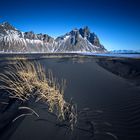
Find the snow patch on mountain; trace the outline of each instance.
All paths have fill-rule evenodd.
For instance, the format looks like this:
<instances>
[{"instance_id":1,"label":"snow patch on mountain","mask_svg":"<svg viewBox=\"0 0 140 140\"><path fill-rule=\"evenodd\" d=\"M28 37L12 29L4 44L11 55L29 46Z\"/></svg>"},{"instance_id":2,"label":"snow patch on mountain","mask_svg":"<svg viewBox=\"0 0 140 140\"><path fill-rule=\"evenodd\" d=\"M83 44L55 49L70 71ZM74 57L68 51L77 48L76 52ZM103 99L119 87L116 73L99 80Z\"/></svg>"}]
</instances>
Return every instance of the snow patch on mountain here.
<instances>
[{"instance_id":1,"label":"snow patch on mountain","mask_svg":"<svg viewBox=\"0 0 140 140\"><path fill-rule=\"evenodd\" d=\"M64 52L96 52L106 52L106 50L103 45L101 45L97 36L93 33L92 34L88 28L88 27L83 28L79 29L75 29L68 33L63 36L58 37L55 39L46 34L36 34L33 32L32 31L28 32L22 32L19 30L15 28L7 22L3 22L5 23L0 24L0 51L3 52Z\"/></svg>"}]
</instances>

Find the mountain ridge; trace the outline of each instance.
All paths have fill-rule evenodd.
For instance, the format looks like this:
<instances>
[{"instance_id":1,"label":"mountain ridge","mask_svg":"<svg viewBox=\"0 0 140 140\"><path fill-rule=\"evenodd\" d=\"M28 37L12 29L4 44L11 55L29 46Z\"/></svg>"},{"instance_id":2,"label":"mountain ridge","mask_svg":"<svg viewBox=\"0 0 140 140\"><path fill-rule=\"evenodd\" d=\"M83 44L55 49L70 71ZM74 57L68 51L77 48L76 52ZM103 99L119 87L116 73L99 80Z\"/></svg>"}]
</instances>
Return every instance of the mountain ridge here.
<instances>
[{"instance_id":1,"label":"mountain ridge","mask_svg":"<svg viewBox=\"0 0 140 140\"><path fill-rule=\"evenodd\" d=\"M107 51L104 47L100 42L99 39L95 33L91 33L89 28L86 26L83 28L78 29L74 29L64 35L54 38L48 35L49 34L45 34L39 33L41 34L36 34L32 31L27 32L23 32L17 29L9 23L8 22L4 22L0 24L0 51L3 52L93 52L95 53L102 52L102 53Z\"/></svg>"}]
</instances>

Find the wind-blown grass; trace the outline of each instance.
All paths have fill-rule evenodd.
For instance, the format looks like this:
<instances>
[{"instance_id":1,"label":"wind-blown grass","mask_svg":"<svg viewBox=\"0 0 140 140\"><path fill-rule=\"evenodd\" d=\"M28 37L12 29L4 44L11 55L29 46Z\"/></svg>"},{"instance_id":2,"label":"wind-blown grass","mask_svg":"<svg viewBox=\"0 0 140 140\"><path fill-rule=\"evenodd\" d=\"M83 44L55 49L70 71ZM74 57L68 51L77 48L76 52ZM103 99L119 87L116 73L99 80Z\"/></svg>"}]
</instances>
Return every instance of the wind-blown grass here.
<instances>
[{"instance_id":1,"label":"wind-blown grass","mask_svg":"<svg viewBox=\"0 0 140 140\"><path fill-rule=\"evenodd\" d=\"M0 80L1 84L0 85L0 89L2 89L6 91L10 94L9 98L15 98L24 102L30 99L30 97L34 97L36 100L36 102L40 101L45 103L48 107L50 112L56 113L55 114L60 120L67 121L70 125L73 130L74 123L75 124L76 124L77 118L76 110L75 106L70 103L66 102L64 98L64 93L65 79L62 83L62 85L58 84L53 76L51 72L49 72L48 77L46 77L46 73L44 69L41 65L40 63L34 62L34 63L27 61L17 61L16 63L10 66L10 65L6 68L4 73L0 73Z\"/></svg>"}]
</instances>

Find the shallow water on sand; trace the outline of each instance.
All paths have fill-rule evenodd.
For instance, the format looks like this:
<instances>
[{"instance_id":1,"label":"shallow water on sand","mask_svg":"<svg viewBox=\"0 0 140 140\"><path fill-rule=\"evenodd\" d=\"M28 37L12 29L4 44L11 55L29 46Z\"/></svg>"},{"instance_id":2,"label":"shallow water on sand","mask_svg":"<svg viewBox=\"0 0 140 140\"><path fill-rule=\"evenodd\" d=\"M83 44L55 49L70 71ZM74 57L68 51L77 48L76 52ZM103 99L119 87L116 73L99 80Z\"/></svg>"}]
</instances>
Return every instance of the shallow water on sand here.
<instances>
[{"instance_id":1,"label":"shallow water on sand","mask_svg":"<svg viewBox=\"0 0 140 140\"><path fill-rule=\"evenodd\" d=\"M56 124L57 119L49 113L43 104L35 103L32 100L25 105L34 109L40 116L38 119L34 116L29 116L20 119L13 123L10 121L21 112L16 111L20 104L15 101L11 101L9 106L4 110L2 110L5 105L1 105L0 118L0 140L47 140L105 140L139 140L140 138L140 60L123 59L117 60L101 58L66 58L56 59L49 58L51 59L47 59L37 60L45 67L46 71L51 70L53 74L58 80L59 82L63 79L66 79L67 86L65 90L65 98L69 101L71 97L77 105L79 113L77 127L71 133L65 126L61 126ZM2 72L4 63L1 63L0 69ZM1 100L6 97L1 96Z\"/></svg>"}]
</instances>

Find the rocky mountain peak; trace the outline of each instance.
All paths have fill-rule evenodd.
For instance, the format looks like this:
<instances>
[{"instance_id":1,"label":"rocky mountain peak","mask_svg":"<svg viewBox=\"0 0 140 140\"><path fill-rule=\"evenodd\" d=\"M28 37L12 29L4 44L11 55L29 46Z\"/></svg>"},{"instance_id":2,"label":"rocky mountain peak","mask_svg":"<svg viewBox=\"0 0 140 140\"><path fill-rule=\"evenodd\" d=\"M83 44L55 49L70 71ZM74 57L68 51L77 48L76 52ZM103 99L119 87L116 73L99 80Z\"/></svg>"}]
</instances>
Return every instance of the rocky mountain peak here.
<instances>
[{"instance_id":1,"label":"rocky mountain peak","mask_svg":"<svg viewBox=\"0 0 140 140\"><path fill-rule=\"evenodd\" d=\"M0 24L0 28L3 28L7 30L16 30L16 28L12 26L9 22L4 22Z\"/></svg>"},{"instance_id":2,"label":"rocky mountain peak","mask_svg":"<svg viewBox=\"0 0 140 140\"><path fill-rule=\"evenodd\" d=\"M87 52L85 51L90 52L105 52L106 50L103 45L101 45L99 40L97 36L93 33L91 33L89 28L87 27L89 26L84 26L86 27L78 29L76 28L74 29L68 33L66 33L66 34L55 39L55 40L58 44L58 48L57 46L55 50L58 51L66 52L67 51L72 51L74 52L76 51Z\"/></svg>"},{"instance_id":3,"label":"rocky mountain peak","mask_svg":"<svg viewBox=\"0 0 140 140\"><path fill-rule=\"evenodd\" d=\"M94 32L90 32L90 30L88 26L83 27L85 28L81 28L80 27L79 32L83 38L85 38L92 44L98 47L99 47L103 46L101 45L99 39L95 33Z\"/></svg>"},{"instance_id":4,"label":"rocky mountain peak","mask_svg":"<svg viewBox=\"0 0 140 140\"><path fill-rule=\"evenodd\" d=\"M85 28L81 28L79 29L79 33L80 33L82 37L87 38L91 37L90 36L90 28L89 30L88 26L83 27Z\"/></svg>"}]
</instances>

